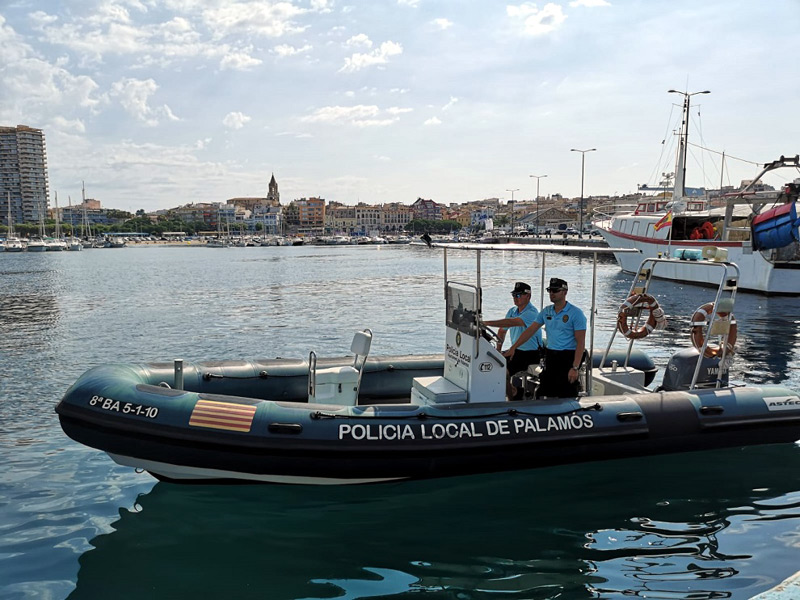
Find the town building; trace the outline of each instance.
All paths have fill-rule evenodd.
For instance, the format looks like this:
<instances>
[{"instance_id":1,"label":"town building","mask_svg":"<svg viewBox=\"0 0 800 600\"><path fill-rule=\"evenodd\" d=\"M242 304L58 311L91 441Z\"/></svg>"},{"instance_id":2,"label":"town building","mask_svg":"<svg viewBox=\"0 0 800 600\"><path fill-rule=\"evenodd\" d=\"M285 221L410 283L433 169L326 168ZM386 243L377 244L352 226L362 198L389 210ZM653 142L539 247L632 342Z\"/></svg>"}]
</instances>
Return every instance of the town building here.
<instances>
[{"instance_id":1,"label":"town building","mask_svg":"<svg viewBox=\"0 0 800 600\"><path fill-rule=\"evenodd\" d=\"M293 201L291 204L295 206L297 210L297 232L306 235L315 235L323 233L325 221L325 200L322 198L309 197Z\"/></svg>"},{"instance_id":2,"label":"town building","mask_svg":"<svg viewBox=\"0 0 800 600\"><path fill-rule=\"evenodd\" d=\"M30 222L37 222L46 218L49 202L49 192L44 131L23 125L19 125L15 127L0 126L0 219L5 224L8 220L8 205L10 197L12 219L15 223Z\"/></svg>"},{"instance_id":3,"label":"town building","mask_svg":"<svg viewBox=\"0 0 800 600\"><path fill-rule=\"evenodd\" d=\"M434 220L441 220L443 206L429 199L418 198L411 206L412 211L415 219Z\"/></svg>"},{"instance_id":4,"label":"town building","mask_svg":"<svg viewBox=\"0 0 800 600\"><path fill-rule=\"evenodd\" d=\"M413 211L411 207L401 203L395 202L382 205L381 220L381 229L385 232L396 232L403 231L405 227L413 218Z\"/></svg>"},{"instance_id":5,"label":"town building","mask_svg":"<svg viewBox=\"0 0 800 600\"><path fill-rule=\"evenodd\" d=\"M351 235L356 229L356 210L354 206L350 206L337 202L330 202L326 209L324 229L327 234L338 234Z\"/></svg>"}]
</instances>

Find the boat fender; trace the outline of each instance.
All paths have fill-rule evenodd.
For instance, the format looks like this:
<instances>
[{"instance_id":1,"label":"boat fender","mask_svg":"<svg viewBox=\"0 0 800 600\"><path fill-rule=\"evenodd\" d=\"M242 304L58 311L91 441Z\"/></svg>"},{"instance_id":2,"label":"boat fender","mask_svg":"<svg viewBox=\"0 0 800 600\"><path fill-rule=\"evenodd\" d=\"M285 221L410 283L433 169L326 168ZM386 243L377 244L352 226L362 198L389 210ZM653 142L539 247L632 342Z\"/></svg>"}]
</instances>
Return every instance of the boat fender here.
<instances>
[{"instance_id":1,"label":"boat fender","mask_svg":"<svg viewBox=\"0 0 800 600\"><path fill-rule=\"evenodd\" d=\"M708 302L699 307L692 316L691 323L691 338L693 346L698 350L702 349L705 343L704 330L710 316L713 320L714 310L714 302ZM735 346L737 339L737 323L733 313L726 313L720 312L716 314L724 319L728 319L730 323L726 347L726 354L729 355L735 351ZM722 344L718 345L709 343L704 353L705 358L715 358L722 356Z\"/></svg>"},{"instance_id":2,"label":"boat fender","mask_svg":"<svg viewBox=\"0 0 800 600\"><path fill-rule=\"evenodd\" d=\"M666 318L656 299L647 294L634 294L627 298L627 300L621 305L618 313L617 326L618 331L624 335L627 339L640 339L645 337L655 329L663 329L666 324ZM635 309L641 309L645 308L649 310L647 322L641 327L633 331L628 322L628 318ZM635 314L639 314L637 310Z\"/></svg>"}]
</instances>

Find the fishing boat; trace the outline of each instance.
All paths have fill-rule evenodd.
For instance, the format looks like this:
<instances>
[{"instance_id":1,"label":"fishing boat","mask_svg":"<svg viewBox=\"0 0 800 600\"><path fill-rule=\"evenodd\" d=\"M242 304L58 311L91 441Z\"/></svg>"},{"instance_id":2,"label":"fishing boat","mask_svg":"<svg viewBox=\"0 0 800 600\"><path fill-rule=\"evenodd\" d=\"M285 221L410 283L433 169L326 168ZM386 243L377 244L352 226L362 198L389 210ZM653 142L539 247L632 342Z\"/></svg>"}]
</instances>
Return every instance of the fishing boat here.
<instances>
[{"instance_id":1,"label":"fishing boat","mask_svg":"<svg viewBox=\"0 0 800 600\"><path fill-rule=\"evenodd\" d=\"M224 481L320 484L355 484L525 469L568 463L759 444L787 443L800 439L800 394L782 386L729 385L729 360L735 349L737 324L733 314L739 274L736 265L719 261L696 262L694 266L717 273L718 292L692 316L691 347L673 353L661 384L653 389L654 363L633 344L663 326L667 315L647 290L659 270L676 262L672 258L644 260L619 308L615 332L603 350L595 351L597 255L626 250L617 248L571 247L568 251L595 256L587 351L580 368L581 394L570 399L538 396L540 365L513 376L514 385L523 391L523 401L506 401L506 359L496 348L496 336L482 319L481 254L487 251L540 252L543 282L548 254L566 249L547 245L430 244L444 256L445 335L443 356L370 356L373 335L369 328L356 333L346 359L324 359L311 352L307 359L241 360L100 365L87 371L68 390L56 407L63 430L75 441L106 452L117 463L147 471L159 479L171 481ZM476 252L476 282L456 282L448 277L447 253L452 250ZM624 348L614 346L618 337L624 341Z\"/></svg>"},{"instance_id":2,"label":"fishing boat","mask_svg":"<svg viewBox=\"0 0 800 600\"><path fill-rule=\"evenodd\" d=\"M639 250L640 256L615 252L615 256L623 272L635 273L643 257L672 256L682 260L659 273L661 278L704 285L714 285L713 275L706 271L693 269L687 262L719 258L736 263L741 271L739 290L770 295L800 295L800 225L796 205L800 191L800 180L794 179L778 191L758 191L757 185L765 174L780 169L800 170L800 157L780 158L764 165L762 171L742 190L713 200L688 193L685 184L690 94L685 94L682 125L679 137L673 187L671 197L664 195L645 197L631 210L617 213L601 208L595 211L594 226L610 246Z\"/></svg>"}]
</instances>

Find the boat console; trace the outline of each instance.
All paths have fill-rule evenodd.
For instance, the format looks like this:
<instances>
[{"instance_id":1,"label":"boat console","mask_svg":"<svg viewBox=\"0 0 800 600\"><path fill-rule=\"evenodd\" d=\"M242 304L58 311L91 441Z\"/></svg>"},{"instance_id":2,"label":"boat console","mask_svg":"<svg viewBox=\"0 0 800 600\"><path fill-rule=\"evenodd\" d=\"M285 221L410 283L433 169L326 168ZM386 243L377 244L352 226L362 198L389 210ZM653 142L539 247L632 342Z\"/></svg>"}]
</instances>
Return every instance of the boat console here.
<instances>
[{"instance_id":1,"label":"boat console","mask_svg":"<svg viewBox=\"0 0 800 600\"><path fill-rule=\"evenodd\" d=\"M418 405L438 404L458 402L505 402L506 361L504 357L482 333L480 318L480 290L477 286L455 282L447 282L445 295L446 303L446 336L444 369L443 376L415 378L412 383L411 403Z\"/></svg>"}]
</instances>

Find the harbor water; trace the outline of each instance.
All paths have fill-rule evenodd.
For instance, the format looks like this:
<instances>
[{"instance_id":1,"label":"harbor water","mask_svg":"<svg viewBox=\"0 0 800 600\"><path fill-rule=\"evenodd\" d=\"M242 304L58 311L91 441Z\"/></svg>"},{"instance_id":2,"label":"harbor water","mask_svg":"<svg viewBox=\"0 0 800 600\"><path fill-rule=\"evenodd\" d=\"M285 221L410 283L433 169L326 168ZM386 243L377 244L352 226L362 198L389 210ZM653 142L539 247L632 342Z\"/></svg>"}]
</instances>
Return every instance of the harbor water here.
<instances>
[{"instance_id":1,"label":"harbor water","mask_svg":"<svg viewBox=\"0 0 800 600\"><path fill-rule=\"evenodd\" d=\"M621 460L508 473L362 486L175 485L115 464L104 453L75 444L62 433L53 408L68 386L87 368L109 362L294 357L345 355L355 331L368 327L374 331L373 355L444 352L442 251L421 246L359 246L236 248L148 247L77 252L0 254L0 599L267 598L271 600L397 598L419 593L446 600L578 598L747 599L774 586L800 568L800 446L791 444ZM736 305L739 334L731 378L757 383L780 383L800 390L800 299L738 294ZM670 319L666 331L654 333L639 343L663 370L671 353L690 344L688 324L695 308L714 298L710 290L658 281L652 288ZM529 253L482 254L481 269L485 318L500 318L511 305L509 292L519 279L539 288L541 258ZM595 350L604 349L632 279L607 259L598 265ZM590 312L592 264L590 259L554 254L547 258L548 273L570 282L569 300ZM475 283L473 253L450 251L450 278Z\"/></svg>"}]
</instances>

